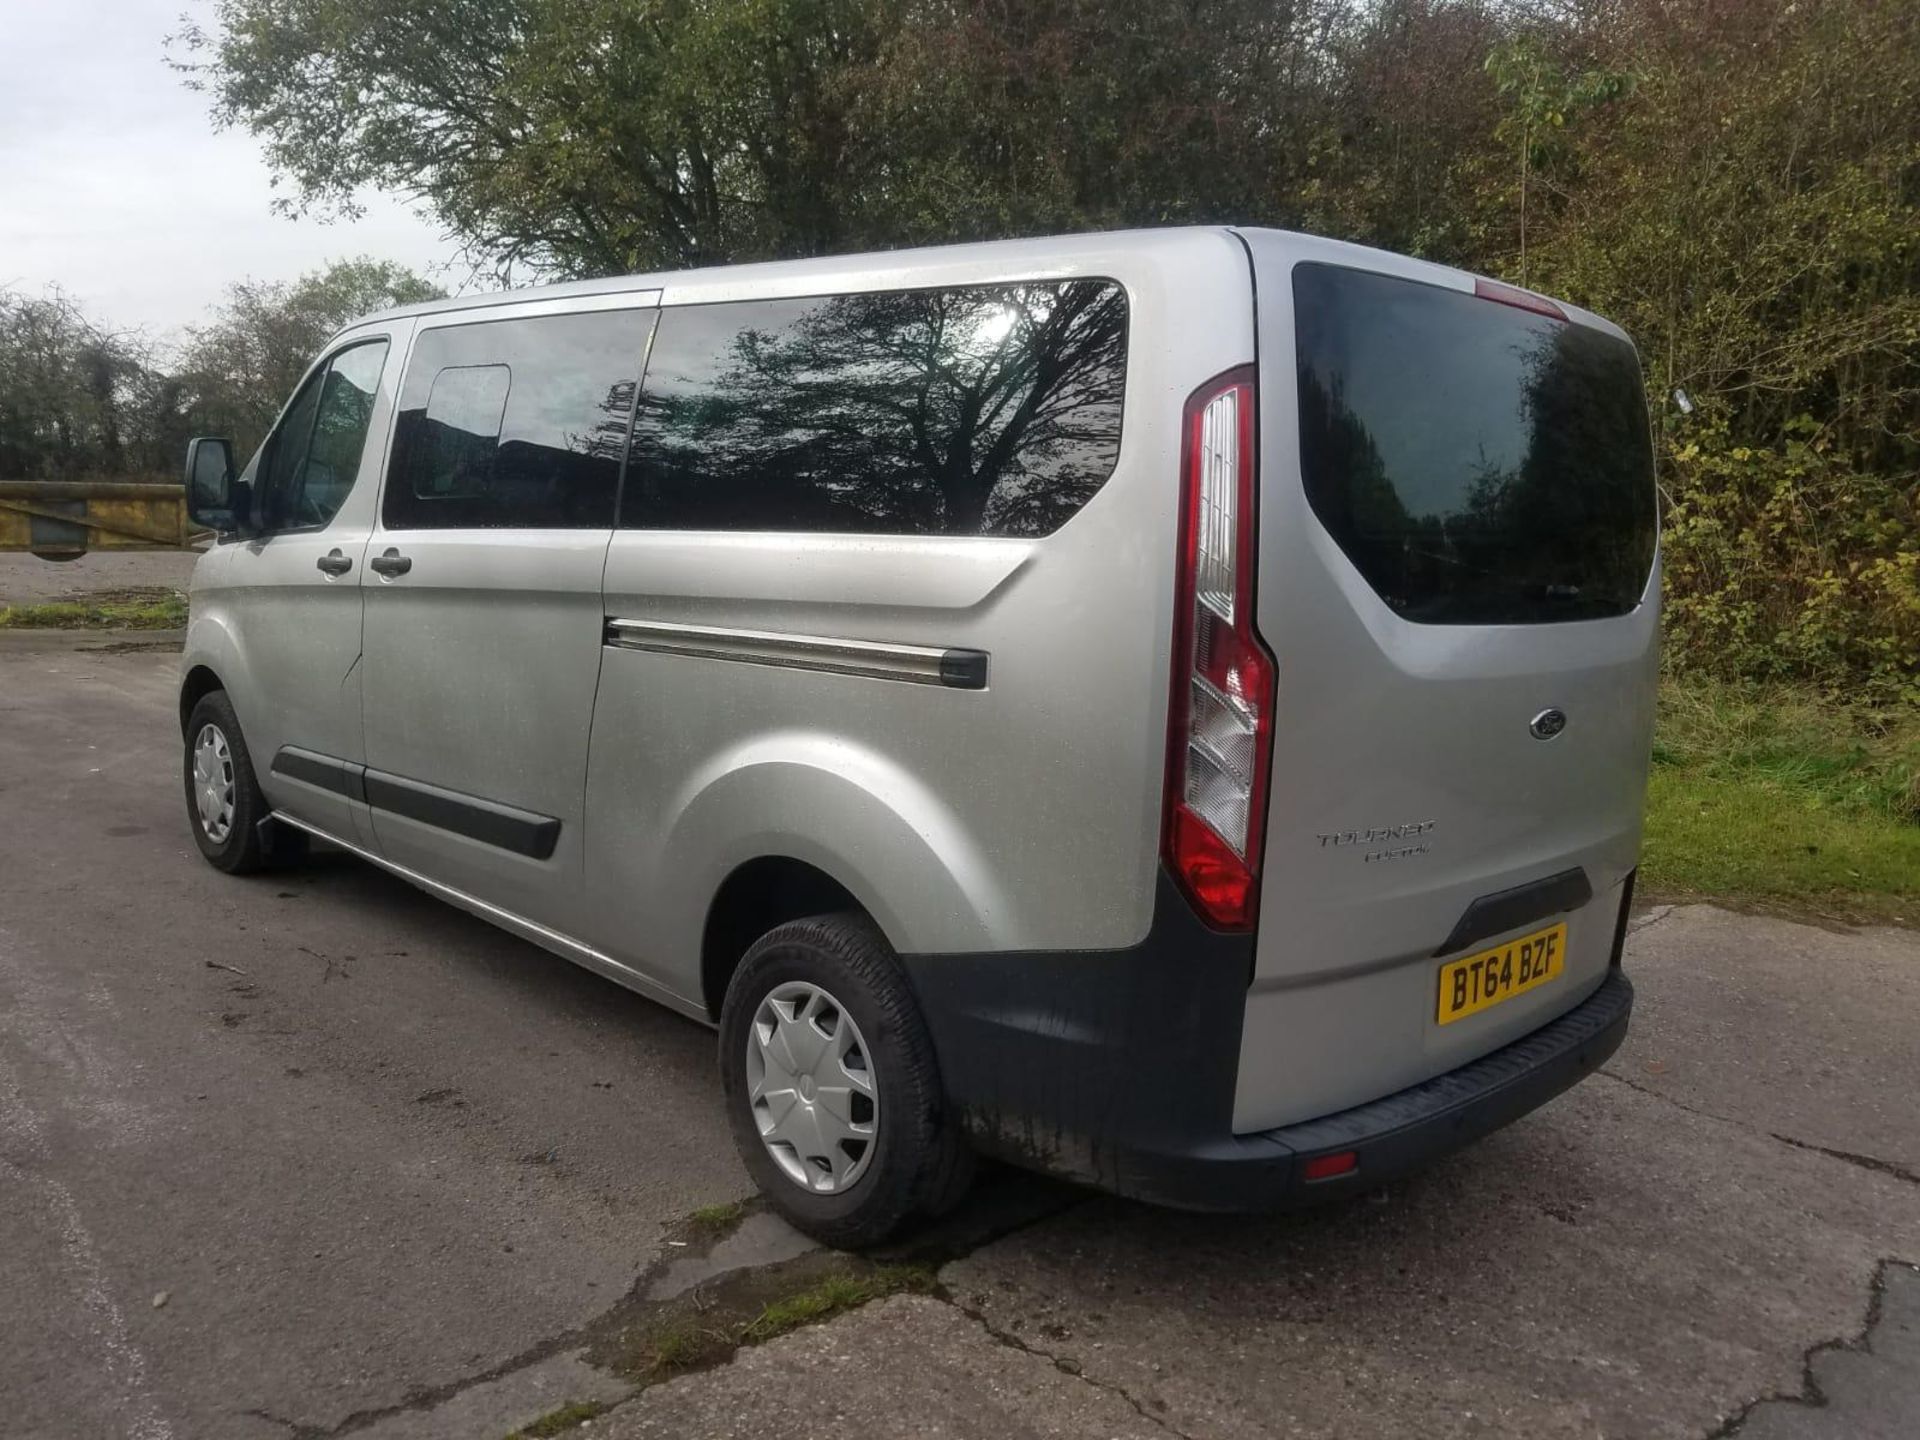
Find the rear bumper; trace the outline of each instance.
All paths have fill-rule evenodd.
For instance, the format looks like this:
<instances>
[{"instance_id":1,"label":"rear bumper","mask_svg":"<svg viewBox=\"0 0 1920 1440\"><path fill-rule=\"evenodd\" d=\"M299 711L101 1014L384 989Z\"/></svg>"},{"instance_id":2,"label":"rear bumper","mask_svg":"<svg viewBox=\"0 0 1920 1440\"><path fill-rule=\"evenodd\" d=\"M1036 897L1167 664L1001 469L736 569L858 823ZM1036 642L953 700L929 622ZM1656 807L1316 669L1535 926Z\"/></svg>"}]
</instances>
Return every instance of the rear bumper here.
<instances>
[{"instance_id":1,"label":"rear bumper","mask_svg":"<svg viewBox=\"0 0 1920 1440\"><path fill-rule=\"evenodd\" d=\"M904 957L934 1036L944 1083L978 1148L1002 1158L1140 1199L1187 1209L1226 1211L1279 1209L1329 1198L1414 1170L1522 1116L1567 1089L1610 1057L1624 1038L1632 1012L1633 986L1616 965L1593 993L1555 1020L1478 1060L1381 1099L1318 1119L1254 1134L1232 1135L1230 1121L1251 941L1206 931L1164 877L1153 931L1142 945L1126 952ZM1358 1161L1350 1172L1323 1181L1304 1178L1307 1160L1349 1150Z\"/></svg>"},{"instance_id":2,"label":"rear bumper","mask_svg":"<svg viewBox=\"0 0 1920 1440\"><path fill-rule=\"evenodd\" d=\"M1137 1153L1128 1167L1127 1193L1162 1204L1206 1210L1275 1210L1370 1186L1417 1169L1517 1119L1566 1090L1609 1058L1626 1035L1633 1001L1632 983L1618 970L1611 970L1597 991L1566 1014L1517 1041L1471 1063L1395 1094L1321 1119L1172 1152ZM1327 1180L1308 1181L1303 1170L1308 1159L1353 1151L1355 1168Z\"/></svg>"}]
</instances>

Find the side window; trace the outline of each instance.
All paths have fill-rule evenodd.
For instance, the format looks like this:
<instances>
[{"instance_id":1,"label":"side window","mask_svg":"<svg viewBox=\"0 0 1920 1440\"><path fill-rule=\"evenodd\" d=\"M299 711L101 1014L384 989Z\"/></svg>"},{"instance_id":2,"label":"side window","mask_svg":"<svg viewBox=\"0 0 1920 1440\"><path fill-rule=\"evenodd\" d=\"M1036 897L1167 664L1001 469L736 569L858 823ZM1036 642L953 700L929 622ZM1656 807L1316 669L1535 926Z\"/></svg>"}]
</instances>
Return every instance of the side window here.
<instances>
[{"instance_id":1,"label":"side window","mask_svg":"<svg viewBox=\"0 0 1920 1440\"><path fill-rule=\"evenodd\" d=\"M260 469L260 516L267 530L320 528L332 520L357 480L379 379L388 349L386 340L355 345L338 353L302 387L265 450Z\"/></svg>"},{"instance_id":2,"label":"side window","mask_svg":"<svg viewBox=\"0 0 1920 1440\"><path fill-rule=\"evenodd\" d=\"M1128 312L1124 292L1111 281L1077 280L668 308L662 312L639 408L620 524L636 528L1026 536L1050 534L1089 501L1115 466L1120 445Z\"/></svg>"},{"instance_id":3,"label":"side window","mask_svg":"<svg viewBox=\"0 0 1920 1440\"><path fill-rule=\"evenodd\" d=\"M420 443L422 451L410 472L415 497L475 499L487 494L511 382L511 369L505 365L449 367L438 372L429 391Z\"/></svg>"},{"instance_id":4,"label":"side window","mask_svg":"<svg viewBox=\"0 0 1920 1440\"><path fill-rule=\"evenodd\" d=\"M283 528L284 498L296 489L298 476L304 464L325 374L324 367L309 377L283 415L280 423L263 447L255 496L256 519L267 530Z\"/></svg>"},{"instance_id":5,"label":"side window","mask_svg":"<svg viewBox=\"0 0 1920 1440\"><path fill-rule=\"evenodd\" d=\"M338 510L357 480L379 380L388 350L386 341L354 346L334 358L327 373L305 465L293 524L326 524Z\"/></svg>"},{"instance_id":6,"label":"side window","mask_svg":"<svg viewBox=\"0 0 1920 1440\"><path fill-rule=\"evenodd\" d=\"M383 524L390 529L494 527L610 528L635 393L654 314L649 308L491 321L426 329L417 336L402 389L393 456L382 506Z\"/></svg>"}]
</instances>

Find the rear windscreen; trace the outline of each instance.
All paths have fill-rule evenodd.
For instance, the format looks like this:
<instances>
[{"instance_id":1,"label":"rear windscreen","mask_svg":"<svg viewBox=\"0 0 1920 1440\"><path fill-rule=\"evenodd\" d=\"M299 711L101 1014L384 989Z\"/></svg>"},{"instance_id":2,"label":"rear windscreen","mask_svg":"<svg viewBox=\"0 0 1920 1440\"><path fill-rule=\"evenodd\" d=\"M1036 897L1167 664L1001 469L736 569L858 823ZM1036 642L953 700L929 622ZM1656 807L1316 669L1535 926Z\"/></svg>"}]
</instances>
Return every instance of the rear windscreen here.
<instances>
[{"instance_id":1,"label":"rear windscreen","mask_svg":"<svg viewBox=\"0 0 1920 1440\"><path fill-rule=\"evenodd\" d=\"M1436 286L1344 267L1303 263L1293 269L1302 469L1306 494L1317 517L1375 591L1404 619L1435 624L1546 623L1621 615L1637 606L1652 566L1656 527L1650 436L1638 361L1629 344L1597 329Z\"/></svg>"}]
</instances>

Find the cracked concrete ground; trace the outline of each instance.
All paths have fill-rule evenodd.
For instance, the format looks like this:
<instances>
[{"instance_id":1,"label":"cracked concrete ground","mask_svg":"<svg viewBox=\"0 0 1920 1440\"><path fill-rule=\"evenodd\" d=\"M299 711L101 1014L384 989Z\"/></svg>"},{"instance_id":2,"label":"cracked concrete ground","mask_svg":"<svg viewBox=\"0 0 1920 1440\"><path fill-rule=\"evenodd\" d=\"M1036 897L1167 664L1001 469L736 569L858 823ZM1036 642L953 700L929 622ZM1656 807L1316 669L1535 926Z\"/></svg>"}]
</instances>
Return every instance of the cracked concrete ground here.
<instances>
[{"instance_id":1,"label":"cracked concrete ground","mask_svg":"<svg viewBox=\"0 0 1920 1440\"><path fill-rule=\"evenodd\" d=\"M686 1301L800 1247L764 1215L708 1254L667 1244L676 1217L748 1191L724 1133L707 1033L344 859L253 882L221 878L198 861L177 811L170 657L0 649L0 1395L0 1433L33 1437L496 1436L570 1400L614 1403L583 1435L807 1436L852 1425L886 1436L1739 1436L1746 1440L1920 1433L1920 1044L1920 936L1893 930L1833 931L1691 905L1644 916L1628 947L1640 999L1633 1035L1601 1076L1480 1146L1370 1200L1310 1215L1241 1219L1177 1215L1037 1183L995 1188L957 1219L936 1294L884 1300L642 1392L583 1358L611 1315L656 1293Z\"/></svg>"}]
</instances>

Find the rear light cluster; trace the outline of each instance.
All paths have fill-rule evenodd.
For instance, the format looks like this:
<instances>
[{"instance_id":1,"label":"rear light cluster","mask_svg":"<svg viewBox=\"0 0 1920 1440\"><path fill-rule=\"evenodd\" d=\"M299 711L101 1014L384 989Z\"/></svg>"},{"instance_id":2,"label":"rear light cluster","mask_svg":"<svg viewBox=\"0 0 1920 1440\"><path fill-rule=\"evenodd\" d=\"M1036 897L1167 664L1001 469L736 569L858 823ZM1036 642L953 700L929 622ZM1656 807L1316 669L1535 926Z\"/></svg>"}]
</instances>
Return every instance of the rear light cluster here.
<instances>
[{"instance_id":1,"label":"rear light cluster","mask_svg":"<svg viewBox=\"0 0 1920 1440\"><path fill-rule=\"evenodd\" d=\"M1255 515L1254 372L1250 367L1219 376L1188 399L1183 419L1182 498L1163 852L1174 877L1204 919L1217 929L1244 930L1253 926L1266 806L1276 667L1252 626Z\"/></svg>"}]
</instances>

